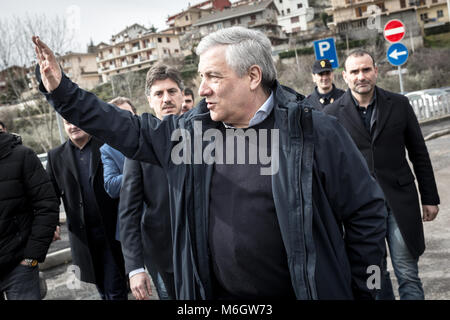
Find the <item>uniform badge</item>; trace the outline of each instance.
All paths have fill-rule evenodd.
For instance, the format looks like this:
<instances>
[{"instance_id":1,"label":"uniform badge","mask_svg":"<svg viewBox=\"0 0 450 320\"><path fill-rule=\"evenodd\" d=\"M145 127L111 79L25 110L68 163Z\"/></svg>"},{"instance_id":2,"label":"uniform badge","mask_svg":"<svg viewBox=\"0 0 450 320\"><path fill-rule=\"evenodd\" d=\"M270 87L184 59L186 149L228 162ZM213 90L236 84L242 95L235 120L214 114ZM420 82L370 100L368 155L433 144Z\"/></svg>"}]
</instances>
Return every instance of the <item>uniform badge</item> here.
<instances>
[{"instance_id":1,"label":"uniform badge","mask_svg":"<svg viewBox=\"0 0 450 320\"><path fill-rule=\"evenodd\" d=\"M322 98L319 99L319 100L321 104L324 104L325 100Z\"/></svg>"},{"instance_id":2,"label":"uniform badge","mask_svg":"<svg viewBox=\"0 0 450 320\"><path fill-rule=\"evenodd\" d=\"M326 63L324 62L326 61L320 61L320 64L322 68L324 68Z\"/></svg>"}]
</instances>

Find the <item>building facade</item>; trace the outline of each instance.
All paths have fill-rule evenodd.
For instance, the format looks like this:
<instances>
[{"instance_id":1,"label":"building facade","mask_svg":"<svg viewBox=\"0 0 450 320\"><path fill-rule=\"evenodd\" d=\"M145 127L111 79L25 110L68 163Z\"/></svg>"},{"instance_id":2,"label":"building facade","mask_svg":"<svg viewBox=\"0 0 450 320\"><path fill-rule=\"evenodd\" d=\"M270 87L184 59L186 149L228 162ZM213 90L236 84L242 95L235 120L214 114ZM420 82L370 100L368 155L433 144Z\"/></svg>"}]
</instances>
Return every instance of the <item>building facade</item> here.
<instances>
[{"instance_id":1,"label":"building facade","mask_svg":"<svg viewBox=\"0 0 450 320\"><path fill-rule=\"evenodd\" d=\"M308 26L308 21L312 19L311 12L313 16L313 9L309 7L308 0L273 0L278 9L279 13L278 18L278 24L282 26L283 31L287 33L294 33L307 30Z\"/></svg>"},{"instance_id":2,"label":"building facade","mask_svg":"<svg viewBox=\"0 0 450 320\"><path fill-rule=\"evenodd\" d=\"M419 0L415 1L417 9L417 15L419 19L419 23L424 30L430 28L442 25L449 23L449 18L447 0Z\"/></svg>"},{"instance_id":3,"label":"building facade","mask_svg":"<svg viewBox=\"0 0 450 320\"><path fill-rule=\"evenodd\" d=\"M134 25L126 29L111 38L110 44L102 43L98 45L97 62L98 72L101 76L103 82L109 81L110 77L115 75L150 67L157 61L163 60L164 58L177 57L181 55L181 51L178 36L174 34L164 33L154 33L142 26L138 25Z\"/></svg>"},{"instance_id":4,"label":"building facade","mask_svg":"<svg viewBox=\"0 0 450 320\"><path fill-rule=\"evenodd\" d=\"M405 36L403 42L409 47L419 47L423 46L422 30L418 20L416 3L409 0L331 0L332 7L326 11L333 16L333 21L327 25L341 36L345 35L347 38L359 40L372 38L377 35L382 34L385 25L389 20L398 19L404 23L405 27ZM390 45L387 41L385 45Z\"/></svg>"},{"instance_id":5,"label":"building facade","mask_svg":"<svg viewBox=\"0 0 450 320\"><path fill-rule=\"evenodd\" d=\"M226 8L231 7L232 3L228 0L207 0L188 7L187 9L180 12L176 14L169 16L166 23L171 31L175 34L181 34L191 30L192 25L196 23L201 17L216 11L220 11Z\"/></svg>"},{"instance_id":6,"label":"building facade","mask_svg":"<svg viewBox=\"0 0 450 320\"><path fill-rule=\"evenodd\" d=\"M96 59L97 55L95 52L91 53L78 53L70 52L58 58L63 69L65 74L73 81L77 83L80 87L87 90L91 90L101 82L101 78L98 72Z\"/></svg>"},{"instance_id":7,"label":"building facade","mask_svg":"<svg viewBox=\"0 0 450 320\"><path fill-rule=\"evenodd\" d=\"M266 0L262 1L254 1L249 3L243 4L218 12L213 13L200 19L193 27L197 28L199 37L203 37L213 32L223 28L227 28L233 26L240 26L257 29L265 33L271 41L273 46L277 46L287 43L288 39L277 22L278 10L273 0Z\"/></svg>"}]
</instances>

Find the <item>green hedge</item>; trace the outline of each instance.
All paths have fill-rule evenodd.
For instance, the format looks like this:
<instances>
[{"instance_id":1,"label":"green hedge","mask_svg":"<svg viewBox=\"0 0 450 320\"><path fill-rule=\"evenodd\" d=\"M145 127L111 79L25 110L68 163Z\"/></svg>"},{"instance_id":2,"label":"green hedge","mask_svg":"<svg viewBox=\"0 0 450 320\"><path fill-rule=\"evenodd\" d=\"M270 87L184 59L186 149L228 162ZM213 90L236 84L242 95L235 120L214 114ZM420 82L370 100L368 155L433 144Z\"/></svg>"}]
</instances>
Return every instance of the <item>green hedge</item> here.
<instances>
[{"instance_id":1,"label":"green hedge","mask_svg":"<svg viewBox=\"0 0 450 320\"><path fill-rule=\"evenodd\" d=\"M430 28L425 29L425 34L426 36L433 35L437 34L450 32L450 23L446 23L445 25L438 26Z\"/></svg>"}]
</instances>

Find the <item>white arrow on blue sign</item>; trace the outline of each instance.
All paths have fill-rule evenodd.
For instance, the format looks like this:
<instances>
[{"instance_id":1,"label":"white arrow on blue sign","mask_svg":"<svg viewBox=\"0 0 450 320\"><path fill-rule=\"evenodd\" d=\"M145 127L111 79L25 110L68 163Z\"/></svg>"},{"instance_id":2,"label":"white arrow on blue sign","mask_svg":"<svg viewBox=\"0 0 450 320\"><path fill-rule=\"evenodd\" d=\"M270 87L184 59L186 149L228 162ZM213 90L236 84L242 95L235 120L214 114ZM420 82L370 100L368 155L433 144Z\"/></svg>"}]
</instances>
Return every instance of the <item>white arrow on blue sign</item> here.
<instances>
[{"instance_id":1,"label":"white arrow on blue sign","mask_svg":"<svg viewBox=\"0 0 450 320\"><path fill-rule=\"evenodd\" d=\"M400 66L404 64L407 60L409 55L407 47L401 43L394 43L388 48L387 53L387 58L391 65L396 66Z\"/></svg>"},{"instance_id":2,"label":"white arrow on blue sign","mask_svg":"<svg viewBox=\"0 0 450 320\"><path fill-rule=\"evenodd\" d=\"M335 44L335 42L334 38L327 38L325 39L317 40L313 42L314 44L314 48L315 52L316 60L325 59L331 60L330 61L333 69L338 67L339 66Z\"/></svg>"}]
</instances>

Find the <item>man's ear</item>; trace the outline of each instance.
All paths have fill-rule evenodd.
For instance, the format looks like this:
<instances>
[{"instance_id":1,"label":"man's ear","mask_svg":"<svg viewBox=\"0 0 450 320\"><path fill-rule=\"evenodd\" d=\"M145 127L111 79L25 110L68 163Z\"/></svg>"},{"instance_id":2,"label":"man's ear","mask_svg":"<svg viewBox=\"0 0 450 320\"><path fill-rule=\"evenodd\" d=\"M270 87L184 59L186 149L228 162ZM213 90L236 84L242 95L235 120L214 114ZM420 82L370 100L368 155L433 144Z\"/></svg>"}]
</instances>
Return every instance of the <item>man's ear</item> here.
<instances>
[{"instance_id":1,"label":"man's ear","mask_svg":"<svg viewBox=\"0 0 450 320\"><path fill-rule=\"evenodd\" d=\"M260 84L261 84L262 80L262 72L261 68L257 65L254 65L249 68L248 74L250 81L250 89L253 90L257 89Z\"/></svg>"},{"instance_id":2,"label":"man's ear","mask_svg":"<svg viewBox=\"0 0 450 320\"><path fill-rule=\"evenodd\" d=\"M346 73L344 69L342 72L343 81L344 79L345 83L349 84L348 83L346 77Z\"/></svg>"}]
</instances>

